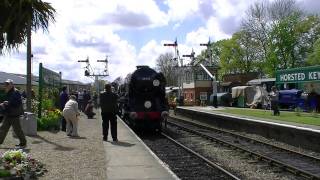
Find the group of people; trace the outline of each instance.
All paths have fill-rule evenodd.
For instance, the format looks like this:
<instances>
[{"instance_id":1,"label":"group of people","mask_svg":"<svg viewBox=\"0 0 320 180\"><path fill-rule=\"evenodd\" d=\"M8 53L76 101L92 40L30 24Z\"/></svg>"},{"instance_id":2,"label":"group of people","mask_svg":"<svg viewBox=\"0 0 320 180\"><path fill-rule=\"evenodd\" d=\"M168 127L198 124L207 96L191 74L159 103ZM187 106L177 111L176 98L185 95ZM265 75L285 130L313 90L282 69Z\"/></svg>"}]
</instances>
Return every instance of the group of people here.
<instances>
[{"instance_id":1,"label":"group of people","mask_svg":"<svg viewBox=\"0 0 320 180\"><path fill-rule=\"evenodd\" d=\"M0 144L2 144L11 126L12 126L14 132L19 139L20 143L16 145L16 148L25 148L27 145L27 140L20 123L20 118L24 113L22 101L23 98L20 92L15 88L12 80L9 79L4 82L4 87L6 95L4 99L0 104L0 113L3 117L2 123L0 129ZM111 136L114 141L118 141L117 134L117 117L116 115L118 111L118 95L112 92L112 86L109 84L105 84L105 91L100 96L100 101L102 121L102 127L103 131L102 133L104 142L108 140L108 135L109 123L111 127ZM60 95L60 107L63 113L63 119L61 122L61 129L69 136L75 137L79 137L78 132L78 124L80 113L79 107L76 95L68 95L66 86L65 88L64 86ZM85 110L90 108L93 113L93 105L92 101L88 101Z\"/></svg>"},{"instance_id":2,"label":"group of people","mask_svg":"<svg viewBox=\"0 0 320 180\"><path fill-rule=\"evenodd\" d=\"M93 102L92 102L90 94L85 90L82 92L77 93L77 96L73 94L69 96L67 92L67 87L63 87L61 92L60 95L60 109L63 113L63 117L61 121L61 129L62 131L66 131L68 136L72 136L76 137L78 136L77 129L78 116L80 115L80 111L84 112L90 120L91 119L93 118L95 114L93 111Z\"/></svg>"},{"instance_id":3,"label":"group of people","mask_svg":"<svg viewBox=\"0 0 320 180\"><path fill-rule=\"evenodd\" d=\"M80 114L80 110L82 106L79 106L79 104L86 100L85 96L78 98L74 95L68 95L66 87L63 87L62 91L60 94L60 108L63 112L63 116L61 126L62 131L66 131L66 135L73 137L79 137L78 132L78 123ZM111 136L114 141L118 141L117 136L117 117L116 115L118 111L118 96L112 92L112 87L109 83L105 85L105 90L100 96L100 103L102 120L103 136L103 140L106 141L108 140L108 135L109 123L111 127ZM88 117L88 118L92 118L95 114L93 111L94 105L92 100L88 100L85 107L84 112Z\"/></svg>"}]
</instances>

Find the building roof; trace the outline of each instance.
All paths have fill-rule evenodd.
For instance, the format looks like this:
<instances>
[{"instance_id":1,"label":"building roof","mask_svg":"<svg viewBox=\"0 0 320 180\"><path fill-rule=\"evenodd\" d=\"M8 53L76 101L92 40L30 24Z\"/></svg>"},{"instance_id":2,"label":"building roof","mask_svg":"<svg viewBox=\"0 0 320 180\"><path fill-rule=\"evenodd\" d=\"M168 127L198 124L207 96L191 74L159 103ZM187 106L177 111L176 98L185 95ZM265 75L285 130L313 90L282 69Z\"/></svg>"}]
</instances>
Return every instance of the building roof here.
<instances>
[{"instance_id":1,"label":"building roof","mask_svg":"<svg viewBox=\"0 0 320 180\"><path fill-rule=\"evenodd\" d=\"M276 80L276 78L262 78L260 79L254 79L247 82L248 85L258 85L265 82L275 82Z\"/></svg>"},{"instance_id":2,"label":"building roof","mask_svg":"<svg viewBox=\"0 0 320 180\"><path fill-rule=\"evenodd\" d=\"M79 81L75 81L62 79L62 84L77 85L87 85L91 83L83 83Z\"/></svg>"},{"instance_id":3,"label":"building roof","mask_svg":"<svg viewBox=\"0 0 320 180\"><path fill-rule=\"evenodd\" d=\"M83 83L79 81L75 81L71 80L62 79L62 84L67 85L67 84L70 85L92 85L89 83ZM39 82L39 76L34 76L33 74L32 79L33 81L38 82ZM22 77L24 77L27 75L21 74L12 74L14 75ZM11 74L13 73L8 73Z\"/></svg>"},{"instance_id":4,"label":"building roof","mask_svg":"<svg viewBox=\"0 0 320 180\"><path fill-rule=\"evenodd\" d=\"M27 81L25 77L17 75L11 73L1 72L0 70L0 84L3 84L7 79L11 79L13 80L13 84L18 85L26 85L26 81ZM34 81L31 81L32 85L38 85L38 83Z\"/></svg>"}]
</instances>

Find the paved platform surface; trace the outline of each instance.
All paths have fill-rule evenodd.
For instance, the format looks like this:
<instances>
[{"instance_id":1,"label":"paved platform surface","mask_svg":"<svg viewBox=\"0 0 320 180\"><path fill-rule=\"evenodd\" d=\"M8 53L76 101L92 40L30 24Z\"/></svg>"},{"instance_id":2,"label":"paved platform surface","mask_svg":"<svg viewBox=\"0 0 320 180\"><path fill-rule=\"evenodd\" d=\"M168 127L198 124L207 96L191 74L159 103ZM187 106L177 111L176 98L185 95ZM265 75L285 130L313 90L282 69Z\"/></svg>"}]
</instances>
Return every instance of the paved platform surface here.
<instances>
[{"instance_id":1,"label":"paved platform surface","mask_svg":"<svg viewBox=\"0 0 320 180\"><path fill-rule=\"evenodd\" d=\"M165 165L162 161L158 159L130 129L118 118L118 142L111 142L113 141L104 142L104 146L106 153L107 180L118 180L122 179L131 180L131 179L140 180L146 179L151 180L165 180L178 179Z\"/></svg>"},{"instance_id":2,"label":"paved platform surface","mask_svg":"<svg viewBox=\"0 0 320 180\"><path fill-rule=\"evenodd\" d=\"M78 130L80 137L74 138L67 136L65 132L61 131L38 131L36 136L27 136L27 148L23 150L28 153L33 157L43 163L48 171L42 176L37 179L42 180L130 180L141 180L145 179L164 180L178 179L166 167L161 161L157 159L120 119L118 119L118 136L119 142L106 142L102 140L102 122L99 110L95 110L97 114L94 119L89 119L81 112ZM0 155L6 151L14 148L14 145L18 143L18 139L14 138L10 129L3 144L0 145Z\"/></svg>"},{"instance_id":3,"label":"paved platform surface","mask_svg":"<svg viewBox=\"0 0 320 180\"><path fill-rule=\"evenodd\" d=\"M255 117L251 117L243 115L236 115L219 111L227 108L233 108L231 107L221 107L215 108L211 106L204 106L206 107L200 106L185 106L181 107L178 108L180 108L206 112L214 114L216 114L228 116L235 116L248 119L248 120L257 121L262 121L265 123L269 123L278 125L283 126L285 126L293 128L302 129L311 131L318 132L320 133L320 126L312 125L305 124L292 122L284 121L269 119ZM251 110L249 109L243 108L243 110ZM270 113L272 113L269 109Z\"/></svg>"}]
</instances>

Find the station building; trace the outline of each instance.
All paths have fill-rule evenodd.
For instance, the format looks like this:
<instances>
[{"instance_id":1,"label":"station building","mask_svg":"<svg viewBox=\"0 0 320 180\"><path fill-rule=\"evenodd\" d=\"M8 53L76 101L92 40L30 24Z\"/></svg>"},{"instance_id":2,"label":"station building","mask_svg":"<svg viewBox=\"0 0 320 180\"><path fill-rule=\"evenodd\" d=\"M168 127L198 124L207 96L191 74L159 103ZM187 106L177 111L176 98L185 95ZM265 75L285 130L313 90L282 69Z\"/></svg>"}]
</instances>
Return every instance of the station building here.
<instances>
[{"instance_id":1,"label":"station building","mask_svg":"<svg viewBox=\"0 0 320 180\"><path fill-rule=\"evenodd\" d=\"M199 65L197 66L184 67L184 74L182 81L182 85L184 101L184 105L200 105L200 101L206 104L209 104L209 98L212 93L212 79ZM215 66L205 65L205 67L209 70L211 74L216 75L218 71L219 67Z\"/></svg>"}]
</instances>

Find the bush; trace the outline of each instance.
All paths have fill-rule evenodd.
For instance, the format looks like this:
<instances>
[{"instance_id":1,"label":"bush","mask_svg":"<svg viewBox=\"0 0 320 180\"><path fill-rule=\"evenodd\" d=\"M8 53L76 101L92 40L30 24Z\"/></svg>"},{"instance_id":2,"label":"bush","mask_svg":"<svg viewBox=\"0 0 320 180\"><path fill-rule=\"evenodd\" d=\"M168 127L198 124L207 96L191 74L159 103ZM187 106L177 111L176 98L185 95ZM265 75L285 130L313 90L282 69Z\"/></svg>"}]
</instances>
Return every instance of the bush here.
<instances>
[{"instance_id":1,"label":"bush","mask_svg":"<svg viewBox=\"0 0 320 180\"><path fill-rule=\"evenodd\" d=\"M60 121L61 117L61 111L57 109L53 109L55 110L45 110L42 115L42 117L37 119L37 125L38 130L59 130Z\"/></svg>"}]
</instances>

